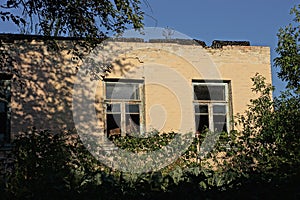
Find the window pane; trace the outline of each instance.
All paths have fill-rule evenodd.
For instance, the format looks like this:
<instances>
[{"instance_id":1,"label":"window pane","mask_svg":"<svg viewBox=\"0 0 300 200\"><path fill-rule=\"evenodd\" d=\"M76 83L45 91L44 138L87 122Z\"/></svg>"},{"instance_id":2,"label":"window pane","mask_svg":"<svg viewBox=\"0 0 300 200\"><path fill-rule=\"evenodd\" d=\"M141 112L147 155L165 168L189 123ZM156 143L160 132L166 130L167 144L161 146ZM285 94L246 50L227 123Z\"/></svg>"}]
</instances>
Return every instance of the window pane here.
<instances>
[{"instance_id":1,"label":"window pane","mask_svg":"<svg viewBox=\"0 0 300 200\"><path fill-rule=\"evenodd\" d=\"M226 117L226 115L215 115L213 116L214 126L214 131L220 132L223 131L227 131L226 120L227 122Z\"/></svg>"},{"instance_id":2,"label":"window pane","mask_svg":"<svg viewBox=\"0 0 300 200\"><path fill-rule=\"evenodd\" d=\"M226 122L226 115L214 115L213 117L213 121L216 122Z\"/></svg>"},{"instance_id":3,"label":"window pane","mask_svg":"<svg viewBox=\"0 0 300 200\"><path fill-rule=\"evenodd\" d=\"M106 122L107 126L107 129L108 137L111 136L116 135L120 135L121 133L121 114L109 114L105 115L107 116L107 124Z\"/></svg>"},{"instance_id":4,"label":"window pane","mask_svg":"<svg viewBox=\"0 0 300 200\"><path fill-rule=\"evenodd\" d=\"M134 133L139 133L140 131L140 115L138 114L126 114L126 132L127 134Z\"/></svg>"},{"instance_id":5,"label":"window pane","mask_svg":"<svg viewBox=\"0 0 300 200\"><path fill-rule=\"evenodd\" d=\"M120 112L120 104L107 104L107 112Z\"/></svg>"},{"instance_id":6,"label":"window pane","mask_svg":"<svg viewBox=\"0 0 300 200\"><path fill-rule=\"evenodd\" d=\"M121 83L117 82L119 83L106 83L106 99L123 99L138 100L139 98L139 84L133 83Z\"/></svg>"},{"instance_id":7,"label":"window pane","mask_svg":"<svg viewBox=\"0 0 300 200\"><path fill-rule=\"evenodd\" d=\"M226 106L224 105L213 105L213 113L227 114L226 113Z\"/></svg>"},{"instance_id":8,"label":"window pane","mask_svg":"<svg viewBox=\"0 0 300 200\"><path fill-rule=\"evenodd\" d=\"M219 132L223 132L221 131L227 132L226 123L214 123L214 131Z\"/></svg>"},{"instance_id":9,"label":"window pane","mask_svg":"<svg viewBox=\"0 0 300 200\"><path fill-rule=\"evenodd\" d=\"M128 113L139 113L139 104L126 104L125 109L127 114Z\"/></svg>"},{"instance_id":10,"label":"window pane","mask_svg":"<svg viewBox=\"0 0 300 200\"><path fill-rule=\"evenodd\" d=\"M196 105L194 106L195 110L195 113L208 113L208 105Z\"/></svg>"},{"instance_id":11,"label":"window pane","mask_svg":"<svg viewBox=\"0 0 300 200\"><path fill-rule=\"evenodd\" d=\"M210 98L207 86L201 85L194 85L194 94L195 92L194 99L197 100L209 100Z\"/></svg>"},{"instance_id":12,"label":"window pane","mask_svg":"<svg viewBox=\"0 0 300 200\"><path fill-rule=\"evenodd\" d=\"M205 129L209 128L209 120L208 115L196 115L195 118L196 130L200 132L204 131Z\"/></svg>"},{"instance_id":13,"label":"window pane","mask_svg":"<svg viewBox=\"0 0 300 200\"><path fill-rule=\"evenodd\" d=\"M194 94L195 92L194 99L197 100L221 100L225 101L225 86L223 85L194 85Z\"/></svg>"}]
</instances>

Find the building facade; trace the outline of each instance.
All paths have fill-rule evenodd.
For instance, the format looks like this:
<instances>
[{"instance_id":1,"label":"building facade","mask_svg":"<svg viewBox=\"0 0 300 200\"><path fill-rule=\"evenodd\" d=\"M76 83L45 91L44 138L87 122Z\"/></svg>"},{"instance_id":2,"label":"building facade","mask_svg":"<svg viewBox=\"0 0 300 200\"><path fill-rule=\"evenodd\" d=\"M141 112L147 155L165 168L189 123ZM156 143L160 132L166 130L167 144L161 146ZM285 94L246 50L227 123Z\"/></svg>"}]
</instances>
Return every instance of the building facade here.
<instances>
[{"instance_id":1,"label":"building facade","mask_svg":"<svg viewBox=\"0 0 300 200\"><path fill-rule=\"evenodd\" d=\"M271 83L270 47L252 46L245 42L214 41L211 47L205 46L203 42L177 39L171 40L152 40L146 41L134 38L105 41L100 47L92 51L88 51L71 38L48 38L37 36L15 35L0 35L1 45L1 50L9 55L9 59L5 58L1 66L0 85L2 89L0 107L0 140L9 142L18 133L24 131L29 127L34 126L39 129L49 129L55 131L66 129L74 129L81 121L88 120L81 126L95 127L96 133L105 136L138 134L142 136L154 130L162 132L201 132L206 129L214 131L228 131L237 128L234 124L234 116L245 111L250 100L255 97L251 90L252 85L251 78L257 73L262 75ZM77 56L83 56L83 60Z\"/></svg>"}]
</instances>

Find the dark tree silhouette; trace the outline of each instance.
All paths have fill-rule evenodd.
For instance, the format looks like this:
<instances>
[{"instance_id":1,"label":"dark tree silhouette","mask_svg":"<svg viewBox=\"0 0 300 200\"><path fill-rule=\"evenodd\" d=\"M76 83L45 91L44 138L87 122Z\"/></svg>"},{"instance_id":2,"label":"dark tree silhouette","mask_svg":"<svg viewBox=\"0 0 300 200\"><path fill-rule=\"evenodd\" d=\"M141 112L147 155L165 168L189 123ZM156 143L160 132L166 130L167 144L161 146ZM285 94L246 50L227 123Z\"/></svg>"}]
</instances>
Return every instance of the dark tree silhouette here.
<instances>
[{"instance_id":1,"label":"dark tree silhouette","mask_svg":"<svg viewBox=\"0 0 300 200\"><path fill-rule=\"evenodd\" d=\"M141 9L141 0L80 0L82 1L74 0L4 0L0 5L0 16L3 21L11 21L26 33L33 34L31 33L48 36L66 36L92 38L101 38L109 33L119 33L131 26L136 29L139 29L143 27L143 21L144 13Z\"/></svg>"},{"instance_id":2,"label":"dark tree silhouette","mask_svg":"<svg viewBox=\"0 0 300 200\"><path fill-rule=\"evenodd\" d=\"M280 28L278 34L277 33L278 39L278 43L276 51L279 55L275 60L275 65L280 68L278 75L282 80L287 81L287 86L289 89L293 89L296 93L300 94L300 35L300 4L291 9L290 14L294 14L294 18L293 23L291 23L284 28Z\"/></svg>"}]
</instances>

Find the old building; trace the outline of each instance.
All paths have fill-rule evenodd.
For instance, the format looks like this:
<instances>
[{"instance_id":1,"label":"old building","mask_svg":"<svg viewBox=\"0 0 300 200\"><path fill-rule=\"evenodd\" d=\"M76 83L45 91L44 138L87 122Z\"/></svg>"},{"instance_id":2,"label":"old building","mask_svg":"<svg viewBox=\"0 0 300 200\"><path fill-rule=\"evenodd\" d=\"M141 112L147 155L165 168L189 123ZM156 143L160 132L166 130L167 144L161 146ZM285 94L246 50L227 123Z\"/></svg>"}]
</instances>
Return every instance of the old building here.
<instances>
[{"instance_id":1,"label":"old building","mask_svg":"<svg viewBox=\"0 0 300 200\"><path fill-rule=\"evenodd\" d=\"M1 62L0 85L2 89L0 107L0 139L3 143L8 142L18 133L24 131L30 126L57 131L63 129L76 129L81 120L89 120L81 126L93 127L102 136L134 134L142 135L153 130L158 130L164 132L174 131L179 132L200 132L207 128L213 131L228 131L239 127L234 127L234 116L238 113L243 113L250 100L254 95L251 90L252 83L250 78L258 73L266 77L267 81L271 84L270 47L252 46L247 42L214 41L209 48L203 42L177 39L171 40L152 40L146 41L134 38L105 41L104 45L92 52L77 48L78 41L68 38L49 38L38 36L4 34L0 35L2 55L10 55ZM89 59L82 60L78 58L78 53L87 55ZM72 49L75 43L76 50Z\"/></svg>"}]
</instances>

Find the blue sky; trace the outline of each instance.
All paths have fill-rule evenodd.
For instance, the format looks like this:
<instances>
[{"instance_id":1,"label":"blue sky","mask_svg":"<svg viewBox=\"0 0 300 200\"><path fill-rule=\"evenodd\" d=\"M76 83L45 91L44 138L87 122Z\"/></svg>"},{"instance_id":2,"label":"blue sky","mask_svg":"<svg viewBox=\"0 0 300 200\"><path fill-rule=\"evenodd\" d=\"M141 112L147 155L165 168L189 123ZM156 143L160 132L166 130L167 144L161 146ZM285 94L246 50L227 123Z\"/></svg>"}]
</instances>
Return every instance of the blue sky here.
<instances>
[{"instance_id":1,"label":"blue sky","mask_svg":"<svg viewBox=\"0 0 300 200\"><path fill-rule=\"evenodd\" d=\"M251 42L251 45L264 46L269 46L271 49L271 61L277 56L275 50L277 42L277 33L279 28L284 26L291 22L293 18L289 13L290 9L295 5L300 3L300 0L147 0L151 7L147 7L144 3L143 9L146 11L145 26L150 27L169 27L192 38L199 39L205 41L208 46L214 40L246 40ZM284 90L284 83L278 78L276 73L278 69L272 66L273 85L277 88L274 93L275 97L279 95L279 90ZM17 28L8 23L0 23L0 32L6 32L17 33Z\"/></svg>"},{"instance_id":2,"label":"blue sky","mask_svg":"<svg viewBox=\"0 0 300 200\"><path fill-rule=\"evenodd\" d=\"M212 41L217 39L222 40L245 40L250 41L251 45L264 46L269 46L271 49L271 61L277 56L275 50L277 43L277 33L279 28L284 26L291 22L293 18L289 13L291 8L295 5L300 3L300 0L211 0L147 0L151 7L151 9L145 5L145 10L147 15L145 19L145 26L169 27L177 31L187 35L193 38L205 41L208 46ZM277 76L276 72L278 69L272 66L273 85L277 88L274 93L275 97L279 95L279 90L284 90L284 84Z\"/></svg>"}]
</instances>

